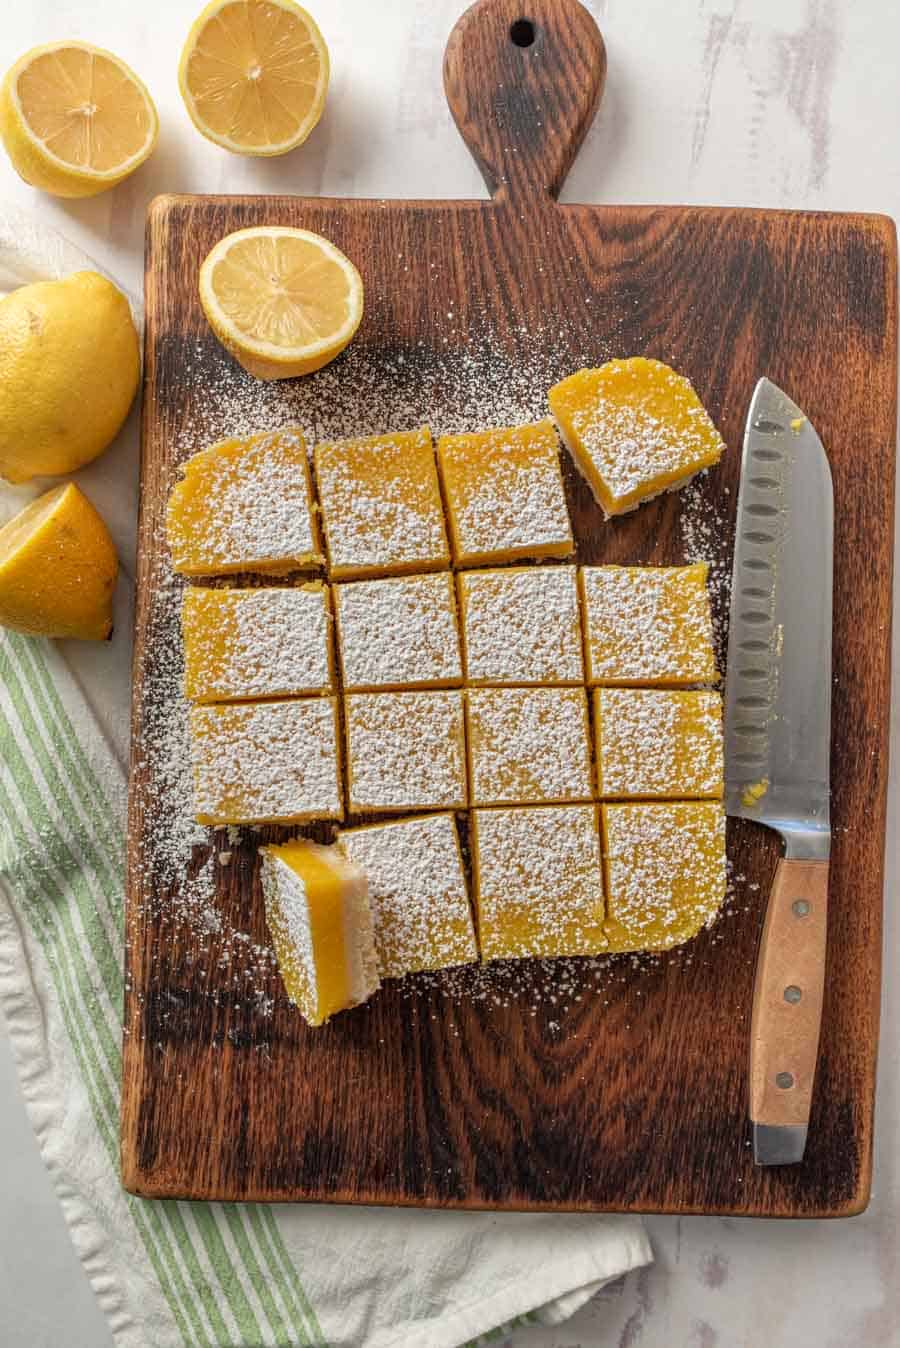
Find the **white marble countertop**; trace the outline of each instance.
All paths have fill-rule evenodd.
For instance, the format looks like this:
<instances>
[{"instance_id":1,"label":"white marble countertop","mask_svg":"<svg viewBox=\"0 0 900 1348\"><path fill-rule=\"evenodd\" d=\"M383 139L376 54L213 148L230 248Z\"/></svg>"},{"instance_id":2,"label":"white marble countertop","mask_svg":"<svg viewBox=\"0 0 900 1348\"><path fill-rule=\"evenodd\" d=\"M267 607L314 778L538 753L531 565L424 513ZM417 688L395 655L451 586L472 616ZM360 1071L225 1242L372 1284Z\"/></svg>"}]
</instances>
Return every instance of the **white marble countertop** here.
<instances>
[{"instance_id":1,"label":"white marble countertop","mask_svg":"<svg viewBox=\"0 0 900 1348\"><path fill-rule=\"evenodd\" d=\"M589 0L607 43L610 69L601 110L564 189L562 199L598 202L677 202L868 210L900 215L900 158L895 151L900 105L895 53L900 39L900 10L879 0ZM150 163L114 192L86 202L55 202L26 188L0 156L0 198L30 207L135 288L140 287L144 206L158 191L298 192L358 196L483 197L483 184L446 110L440 75L443 44L464 0L305 0L322 25L333 56L333 79L325 118L304 149L282 161L237 160L203 141L187 120L176 86L177 54L201 0L158 0L143 7L114 0L7 0L0 37L0 67L37 42L77 36L113 49L137 69L153 93L163 122L159 146ZM855 1219L831 1223L652 1218L648 1222L657 1257L654 1267L601 1294L582 1314L558 1329L519 1331L513 1348L891 1348L900 1343L897 1144L900 1136L898 922L891 902L886 909L883 1020L877 1111L875 1186L869 1211ZM73 1252L19 1098L4 1031L0 1025L0 1299L3 1348L102 1348L111 1341ZM900 858L897 829L888 830L887 895L894 891ZM899 753L895 755L888 817L895 818Z\"/></svg>"}]
</instances>

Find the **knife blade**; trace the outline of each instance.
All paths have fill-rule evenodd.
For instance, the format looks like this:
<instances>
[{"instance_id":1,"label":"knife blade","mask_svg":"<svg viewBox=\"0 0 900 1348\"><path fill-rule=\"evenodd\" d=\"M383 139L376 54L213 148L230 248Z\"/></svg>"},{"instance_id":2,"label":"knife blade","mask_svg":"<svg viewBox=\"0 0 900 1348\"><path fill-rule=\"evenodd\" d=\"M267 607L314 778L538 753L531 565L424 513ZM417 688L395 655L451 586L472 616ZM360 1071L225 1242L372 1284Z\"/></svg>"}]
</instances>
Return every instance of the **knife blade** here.
<instances>
[{"instance_id":1,"label":"knife blade","mask_svg":"<svg viewBox=\"0 0 900 1348\"><path fill-rule=\"evenodd\" d=\"M827 456L815 429L797 405L769 379L761 378L754 391L745 428L735 537L725 691L725 802L727 813L773 828L786 844L770 890L758 956L751 1023L750 1108L755 1162L761 1166L801 1162L805 1150L821 1020L826 949L828 873L830 850L830 729L833 542L833 489Z\"/></svg>"}]
</instances>

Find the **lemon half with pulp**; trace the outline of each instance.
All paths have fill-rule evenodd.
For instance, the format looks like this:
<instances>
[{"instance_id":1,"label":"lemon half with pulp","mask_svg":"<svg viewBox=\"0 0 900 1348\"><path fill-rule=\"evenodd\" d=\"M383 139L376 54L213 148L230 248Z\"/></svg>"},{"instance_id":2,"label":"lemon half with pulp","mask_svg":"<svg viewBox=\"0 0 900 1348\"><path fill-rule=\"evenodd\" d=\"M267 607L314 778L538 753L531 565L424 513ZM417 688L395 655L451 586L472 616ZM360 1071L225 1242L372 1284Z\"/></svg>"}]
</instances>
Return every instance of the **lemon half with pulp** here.
<instances>
[{"instance_id":1,"label":"lemon half with pulp","mask_svg":"<svg viewBox=\"0 0 900 1348\"><path fill-rule=\"evenodd\" d=\"M197 129L208 139L230 151L246 155L273 156L288 152L304 141L322 116L329 77L329 56L324 40L313 18L293 0L212 0L194 23L183 48L179 68L179 87L188 112Z\"/></svg>"},{"instance_id":2,"label":"lemon half with pulp","mask_svg":"<svg viewBox=\"0 0 900 1348\"><path fill-rule=\"evenodd\" d=\"M27 183L60 197L77 198L94 195L110 188L132 173L151 153L158 135L158 114L147 89L131 69L112 53L83 42L58 42L30 49L9 69L0 87L0 136L16 171Z\"/></svg>"},{"instance_id":3,"label":"lemon half with pulp","mask_svg":"<svg viewBox=\"0 0 900 1348\"><path fill-rule=\"evenodd\" d=\"M224 237L211 251L200 268L199 288L202 307L218 338L248 372L262 379L276 379L311 373L334 359L352 338L363 316L363 282L353 263L330 241L310 231L280 226L261 226L238 231Z\"/></svg>"}]
</instances>

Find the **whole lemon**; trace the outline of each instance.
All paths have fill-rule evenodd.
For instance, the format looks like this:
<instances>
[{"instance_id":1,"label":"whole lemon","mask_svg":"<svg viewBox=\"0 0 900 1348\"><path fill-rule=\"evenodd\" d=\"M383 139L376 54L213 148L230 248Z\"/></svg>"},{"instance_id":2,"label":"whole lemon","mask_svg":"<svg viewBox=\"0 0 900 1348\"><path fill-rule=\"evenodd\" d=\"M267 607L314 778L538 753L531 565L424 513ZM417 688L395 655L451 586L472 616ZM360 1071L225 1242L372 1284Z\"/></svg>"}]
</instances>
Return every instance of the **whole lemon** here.
<instances>
[{"instance_id":1,"label":"whole lemon","mask_svg":"<svg viewBox=\"0 0 900 1348\"><path fill-rule=\"evenodd\" d=\"M126 417L139 385L140 357L138 337L125 296L105 276L86 270L54 282L41 282L19 288L0 301L0 476L16 483L38 476L70 473L95 458L112 442Z\"/></svg>"}]
</instances>

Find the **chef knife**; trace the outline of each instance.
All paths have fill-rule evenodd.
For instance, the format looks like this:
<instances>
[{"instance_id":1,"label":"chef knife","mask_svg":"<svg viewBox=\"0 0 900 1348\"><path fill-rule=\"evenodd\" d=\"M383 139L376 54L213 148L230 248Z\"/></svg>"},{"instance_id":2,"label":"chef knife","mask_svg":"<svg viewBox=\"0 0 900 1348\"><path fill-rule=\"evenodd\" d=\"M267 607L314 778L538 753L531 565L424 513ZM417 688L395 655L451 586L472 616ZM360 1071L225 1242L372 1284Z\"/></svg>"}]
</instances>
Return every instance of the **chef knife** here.
<instances>
[{"instance_id":1,"label":"chef knife","mask_svg":"<svg viewBox=\"0 0 900 1348\"><path fill-rule=\"evenodd\" d=\"M824 985L830 833L829 777L833 542L833 490L827 457L815 428L789 397L765 377L754 390L745 430L736 525L726 677L725 740L726 812L775 829L786 847L773 879L758 954L751 1025L750 1108L755 1162L760 1165L796 1164L804 1157L818 1047Z\"/></svg>"}]
</instances>

